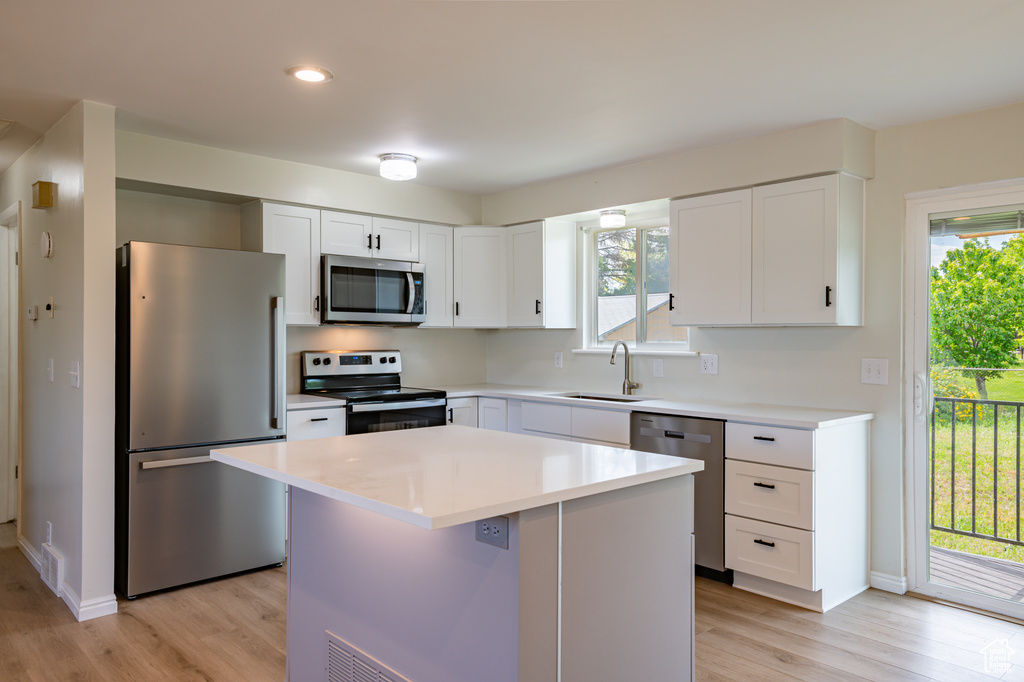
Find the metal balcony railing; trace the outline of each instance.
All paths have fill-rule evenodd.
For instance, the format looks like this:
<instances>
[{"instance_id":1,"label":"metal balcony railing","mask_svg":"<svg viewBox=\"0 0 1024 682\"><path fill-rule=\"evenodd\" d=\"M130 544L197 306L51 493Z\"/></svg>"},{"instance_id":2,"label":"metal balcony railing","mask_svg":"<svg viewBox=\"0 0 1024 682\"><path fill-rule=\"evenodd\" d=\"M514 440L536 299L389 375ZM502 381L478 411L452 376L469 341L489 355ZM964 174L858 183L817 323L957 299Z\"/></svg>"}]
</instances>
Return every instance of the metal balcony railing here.
<instances>
[{"instance_id":1,"label":"metal balcony railing","mask_svg":"<svg viewBox=\"0 0 1024 682\"><path fill-rule=\"evenodd\" d=\"M931 419L931 529L1023 547L1021 524L1021 424L1023 403L1004 401L936 397Z\"/></svg>"}]
</instances>

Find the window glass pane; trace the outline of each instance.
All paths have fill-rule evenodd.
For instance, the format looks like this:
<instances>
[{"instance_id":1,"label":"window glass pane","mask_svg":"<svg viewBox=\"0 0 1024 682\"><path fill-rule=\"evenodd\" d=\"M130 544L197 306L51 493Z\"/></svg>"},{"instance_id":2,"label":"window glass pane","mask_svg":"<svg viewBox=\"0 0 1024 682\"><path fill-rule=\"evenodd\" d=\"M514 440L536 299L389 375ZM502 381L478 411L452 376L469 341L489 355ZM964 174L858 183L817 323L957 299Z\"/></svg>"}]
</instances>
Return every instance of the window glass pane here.
<instances>
[{"instance_id":1,"label":"window glass pane","mask_svg":"<svg viewBox=\"0 0 1024 682\"><path fill-rule=\"evenodd\" d=\"M670 272L669 239L669 227L642 230L645 243L646 261L644 270L647 297L646 306L646 342L660 342L683 343L687 342L687 327L672 327L669 322L669 284Z\"/></svg>"},{"instance_id":2,"label":"window glass pane","mask_svg":"<svg viewBox=\"0 0 1024 682\"><path fill-rule=\"evenodd\" d=\"M610 345L619 339L631 343L636 340L636 230L626 229L602 232L596 234L597 252L597 279L596 340L598 345Z\"/></svg>"}]
</instances>

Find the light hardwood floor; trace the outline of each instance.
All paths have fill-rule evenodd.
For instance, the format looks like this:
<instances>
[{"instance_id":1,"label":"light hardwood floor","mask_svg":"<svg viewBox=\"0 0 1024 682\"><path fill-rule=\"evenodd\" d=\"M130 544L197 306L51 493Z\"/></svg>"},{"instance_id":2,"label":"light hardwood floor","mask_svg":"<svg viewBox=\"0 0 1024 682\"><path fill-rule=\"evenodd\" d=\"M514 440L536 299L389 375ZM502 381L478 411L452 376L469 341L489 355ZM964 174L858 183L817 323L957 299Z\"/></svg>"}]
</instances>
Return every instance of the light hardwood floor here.
<instances>
[{"instance_id":1,"label":"light hardwood floor","mask_svg":"<svg viewBox=\"0 0 1024 682\"><path fill-rule=\"evenodd\" d=\"M64 604L48 590L17 547L12 523L0 525L0 681L41 680L229 680L281 682L284 678L285 570L262 571L130 601L120 600L118 614L77 624ZM1024 627L927 601L870 590L822 615L703 579L697 579L696 642L698 680L720 681L942 680L952 682L999 679L1024 682ZM1002 666L997 653L1011 651L1018 664Z\"/></svg>"}]
</instances>

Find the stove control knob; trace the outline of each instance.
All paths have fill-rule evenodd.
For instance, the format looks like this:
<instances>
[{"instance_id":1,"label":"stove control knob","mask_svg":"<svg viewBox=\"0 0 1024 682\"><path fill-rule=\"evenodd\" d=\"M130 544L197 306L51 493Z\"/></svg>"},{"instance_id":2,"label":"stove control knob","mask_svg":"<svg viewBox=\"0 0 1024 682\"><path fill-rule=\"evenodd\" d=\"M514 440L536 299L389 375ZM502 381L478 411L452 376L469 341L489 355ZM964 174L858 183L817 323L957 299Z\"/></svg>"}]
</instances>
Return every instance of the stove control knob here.
<instances>
[{"instance_id":1,"label":"stove control knob","mask_svg":"<svg viewBox=\"0 0 1024 682\"><path fill-rule=\"evenodd\" d=\"M387 362L387 358L384 356L380 356L379 359L379 363L381 363L382 364Z\"/></svg>"},{"instance_id":2,"label":"stove control knob","mask_svg":"<svg viewBox=\"0 0 1024 682\"><path fill-rule=\"evenodd\" d=\"M396 362L396 358L394 356L390 356L387 361L389 362L387 363L394 363Z\"/></svg>"},{"instance_id":3,"label":"stove control knob","mask_svg":"<svg viewBox=\"0 0 1024 682\"><path fill-rule=\"evenodd\" d=\"M317 366L321 364L321 359L315 356L312 360L312 365Z\"/></svg>"},{"instance_id":4,"label":"stove control knob","mask_svg":"<svg viewBox=\"0 0 1024 682\"><path fill-rule=\"evenodd\" d=\"M331 364L331 358L328 357L323 359L323 363L326 367L327 366Z\"/></svg>"}]
</instances>

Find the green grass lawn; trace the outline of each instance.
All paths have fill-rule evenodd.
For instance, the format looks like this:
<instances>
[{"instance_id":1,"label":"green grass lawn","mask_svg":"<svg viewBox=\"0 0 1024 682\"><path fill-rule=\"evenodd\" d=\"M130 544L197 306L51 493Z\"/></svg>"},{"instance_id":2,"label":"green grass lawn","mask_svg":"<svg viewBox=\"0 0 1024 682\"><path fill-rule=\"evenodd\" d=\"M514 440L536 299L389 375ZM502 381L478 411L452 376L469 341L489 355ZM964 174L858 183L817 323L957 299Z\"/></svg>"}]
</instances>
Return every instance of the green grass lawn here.
<instances>
[{"instance_id":1,"label":"green grass lawn","mask_svg":"<svg viewBox=\"0 0 1024 682\"><path fill-rule=\"evenodd\" d=\"M1009 371L1001 372L1000 378L988 380L986 387L989 395L989 399L998 400L1003 400L1019 402L1024 402L1024 371ZM1024 364L1018 362L1018 368L1024 369Z\"/></svg>"}]
</instances>

